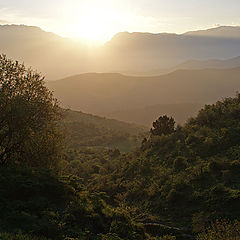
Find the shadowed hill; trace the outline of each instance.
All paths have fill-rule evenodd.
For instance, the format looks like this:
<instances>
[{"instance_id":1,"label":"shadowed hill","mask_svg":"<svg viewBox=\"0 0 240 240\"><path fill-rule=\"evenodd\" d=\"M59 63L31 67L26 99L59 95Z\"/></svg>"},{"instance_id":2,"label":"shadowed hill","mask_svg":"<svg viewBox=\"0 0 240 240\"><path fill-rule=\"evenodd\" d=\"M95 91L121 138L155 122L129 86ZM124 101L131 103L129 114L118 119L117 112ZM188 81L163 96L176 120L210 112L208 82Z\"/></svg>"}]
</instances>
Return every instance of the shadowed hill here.
<instances>
[{"instance_id":1,"label":"shadowed hill","mask_svg":"<svg viewBox=\"0 0 240 240\"><path fill-rule=\"evenodd\" d=\"M159 104L199 103L208 103L213 102L223 97L232 96L240 87L240 83L239 79L240 73L240 67L233 69L216 69L194 70L179 70L169 74L155 77L140 77L126 76L118 74L86 74L78 75L57 81L48 82L49 88L54 91L55 96L60 100L65 107L92 113L115 112L139 108Z\"/></svg>"},{"instance_id":2,"label":"shadowed hill","mask_svg":"<svg viewBox=\"0 0 240 240\"><path fill-rule=\"evenodd\" d=\"M137 135L147 130L148 129L144 127L136 124L133 124L125 122L112 119L107 119L107 118L94 115L81 112L81 111L66 110L65 109L64 114L65 123L81 122L88 123L96 125L99 129L102 128L108 128L109 130L116 131L120 131L123 133L127 133L130 135Z\"/></svg>"},{"instance_id":3,"label":"shadowed hill","mask_svg":"<svg viewBox=\"0 0 240 240\"><path fill-rule=\"evenodd\" d=\"M148 129L139 125L127 123L111 119L107 119L102 117L92 115L81 112L69 110L64 110L64 122L66 129L68 133L68 143L70 147L77 149L83 147L100 147L117 148L122 151L128 151L133 150L140 145L141 138L139 137L146 133Z\"/></svg>"}]
</instances>

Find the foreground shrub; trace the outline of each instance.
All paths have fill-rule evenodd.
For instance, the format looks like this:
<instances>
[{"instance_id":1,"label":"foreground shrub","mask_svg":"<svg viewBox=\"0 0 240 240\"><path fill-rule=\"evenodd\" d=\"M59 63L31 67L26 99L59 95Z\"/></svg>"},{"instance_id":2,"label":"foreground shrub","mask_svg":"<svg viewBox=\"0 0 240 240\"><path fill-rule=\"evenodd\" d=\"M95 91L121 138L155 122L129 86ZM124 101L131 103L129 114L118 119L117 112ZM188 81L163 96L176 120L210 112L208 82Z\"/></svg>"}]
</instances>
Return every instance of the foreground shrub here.
<instances>
[{"instance_id":1,"label":"foreground shrub","mask_svg":"<svg viewBox=\"0 0 240 240\"><path fill-rule=\"evenodd\" d=\"M240 240L240 222L236 221L232 223L229 222L225 220L219 221L218 219L216 222L212 224L210 228L208 228L205 232L198 235L197 240Z\"/></svg>"}]
</instances>

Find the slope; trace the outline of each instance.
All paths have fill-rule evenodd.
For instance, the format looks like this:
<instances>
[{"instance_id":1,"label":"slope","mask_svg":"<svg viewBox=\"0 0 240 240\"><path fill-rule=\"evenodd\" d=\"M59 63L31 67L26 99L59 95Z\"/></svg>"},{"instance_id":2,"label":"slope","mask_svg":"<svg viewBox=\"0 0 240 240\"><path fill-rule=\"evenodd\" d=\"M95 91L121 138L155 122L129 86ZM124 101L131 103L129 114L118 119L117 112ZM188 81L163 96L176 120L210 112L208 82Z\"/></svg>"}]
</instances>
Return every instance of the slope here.
<instances>
[{"instance_id":1,"label":"slope","mask_svg":"<svg viewBox=\"0 0 240 240\"><path fill-rule=\"evenodd\" d=\"M184 126L171 129L168 133L156 134L152 132L149 138L143 141L141 148L134 153L114 159L114 163L109 171L109 161L102 161L99 165L101 172L96 170L93 175L94 181L90 174L88 183L94 190L107 192L113 199L118 198L125 206L137 208L141 213L150 212L155 216L155 222L162 223L166 225L182 227L196 233L202 231L212 221L219 219L240 220L239 200L240 196L240 178L239 174L240 164L239 158L240 150L240 125L239 121L240 113L240 94L235 97L225 99L214 104L205 106L195 118L191 118ZM159 124L159 128L164 125Z\"/></svg>"},{"instance_id":2,"label":"slope","mask_svg":"<svg viewBox=\"0 0 240 240\"><path fill-rule=\"evenodd\" d=\"M115 120L103 118L101 117L76 111L68 110L64 110L64 124L66 128L68 135L68 145L72 148L76 149L86 147L100 147L117 148L121 151L127 151L134 150L140 143L141 138L139 137L146 132L146 128L133 124L131 124Z\"/></svg>"}]
</instances>

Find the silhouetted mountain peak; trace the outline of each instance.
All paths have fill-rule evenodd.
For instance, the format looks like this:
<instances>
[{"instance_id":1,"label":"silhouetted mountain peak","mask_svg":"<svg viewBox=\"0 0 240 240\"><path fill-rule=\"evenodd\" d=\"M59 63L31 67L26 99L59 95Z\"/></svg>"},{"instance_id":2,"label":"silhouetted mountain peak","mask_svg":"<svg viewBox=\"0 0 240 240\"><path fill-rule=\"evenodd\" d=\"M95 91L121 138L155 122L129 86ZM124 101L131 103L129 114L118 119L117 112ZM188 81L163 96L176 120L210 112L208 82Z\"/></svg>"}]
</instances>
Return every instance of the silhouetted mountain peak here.
<instances>
[{"instance_id":1,"label":"silhouetted mountain peak","mask_svg":"<svg viewBox=\"0 0 240 240\"><path fill-rule=\"evenodd\" d=\"M107 43L115 45L116 44L123 45L126 43L128 44L132 42L135 44L135 41L138 41L137 45L140 42L146 43L147 42L157 42L160 40L158 39L170 38L174 38L180 35L173 33L158 33L140 32L131 32L133 33L125 32L119 32Z\"/></svg>"},{"instance_id":2,"label":"silhouetted mountain peak","mask_svg":"<svg viewBox=\"0 0 240 240\"><path fill-rule=\"evenodd\" d=\"M34 26L20 25L12 24L10 25L0 25L0 35L2 40L2 38L9 39L10 37L14 37L14 36L18 38L38 39L40 37L44 39L48 39L61 40L65 39L51 32L47 32L41 29L40 27Z\"/></svg>"},{"instance_id":3,"label":"silhouetted mountain peak","mask_svg":"<svg viewBox=\"0 0 240 240\"><path fill-rule=\"evenodd\" d=\"M240 38L240 26L219 26L221 27L211 28L206 30L192 31L185 33L184 35L202 36L211 37L215 37L232 38Z\"/></svg>"},{"instance_id":4,"label":"silhouetted mountain peak","mask_svg":"<svg viewBox=\"0 0 240 240\"><path fill-rule=\"evenodd\" d=\"M89 73L77 74L73 76L67 77L63 79L59 80L62 81L70 79L72 80L73 78L76 82L77 81L87 78L85 79L93 79L97 78L104 79L110 79L108 78L112 79L122 77L124 77L124 75L119 73L101 73L93 72L91 73L91 72ZM58 79L57 81L59 81Z\"/></svg>"}]
</instances>

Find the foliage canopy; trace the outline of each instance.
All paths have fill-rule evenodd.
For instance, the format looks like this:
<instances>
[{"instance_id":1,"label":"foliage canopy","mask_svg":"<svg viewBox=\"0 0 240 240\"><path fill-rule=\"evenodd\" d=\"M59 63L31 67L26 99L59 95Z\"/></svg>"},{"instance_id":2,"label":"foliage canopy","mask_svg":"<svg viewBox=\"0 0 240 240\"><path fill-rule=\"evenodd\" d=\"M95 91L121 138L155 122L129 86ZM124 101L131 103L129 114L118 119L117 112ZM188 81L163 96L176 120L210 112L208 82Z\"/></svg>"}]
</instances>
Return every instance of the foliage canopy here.
<instances>
[{"instance_id":1,"label":"foliage canopy","mask_svg":"<svg viewBox=\"0 0 240 240\"><path fill-rule=\"evenodd\" d=\"M30 69L28 69L17 61L13 61L9 59L4 55L0 55L0 165L9 164L16 162L30 166L47 167L53 167L56 163L58 153L61 139L58 126L58 121L60 117L60 109L55 98L54 98L52 94L44 85L44 78L38 73Z\"/></svg>"}]
</instances>

